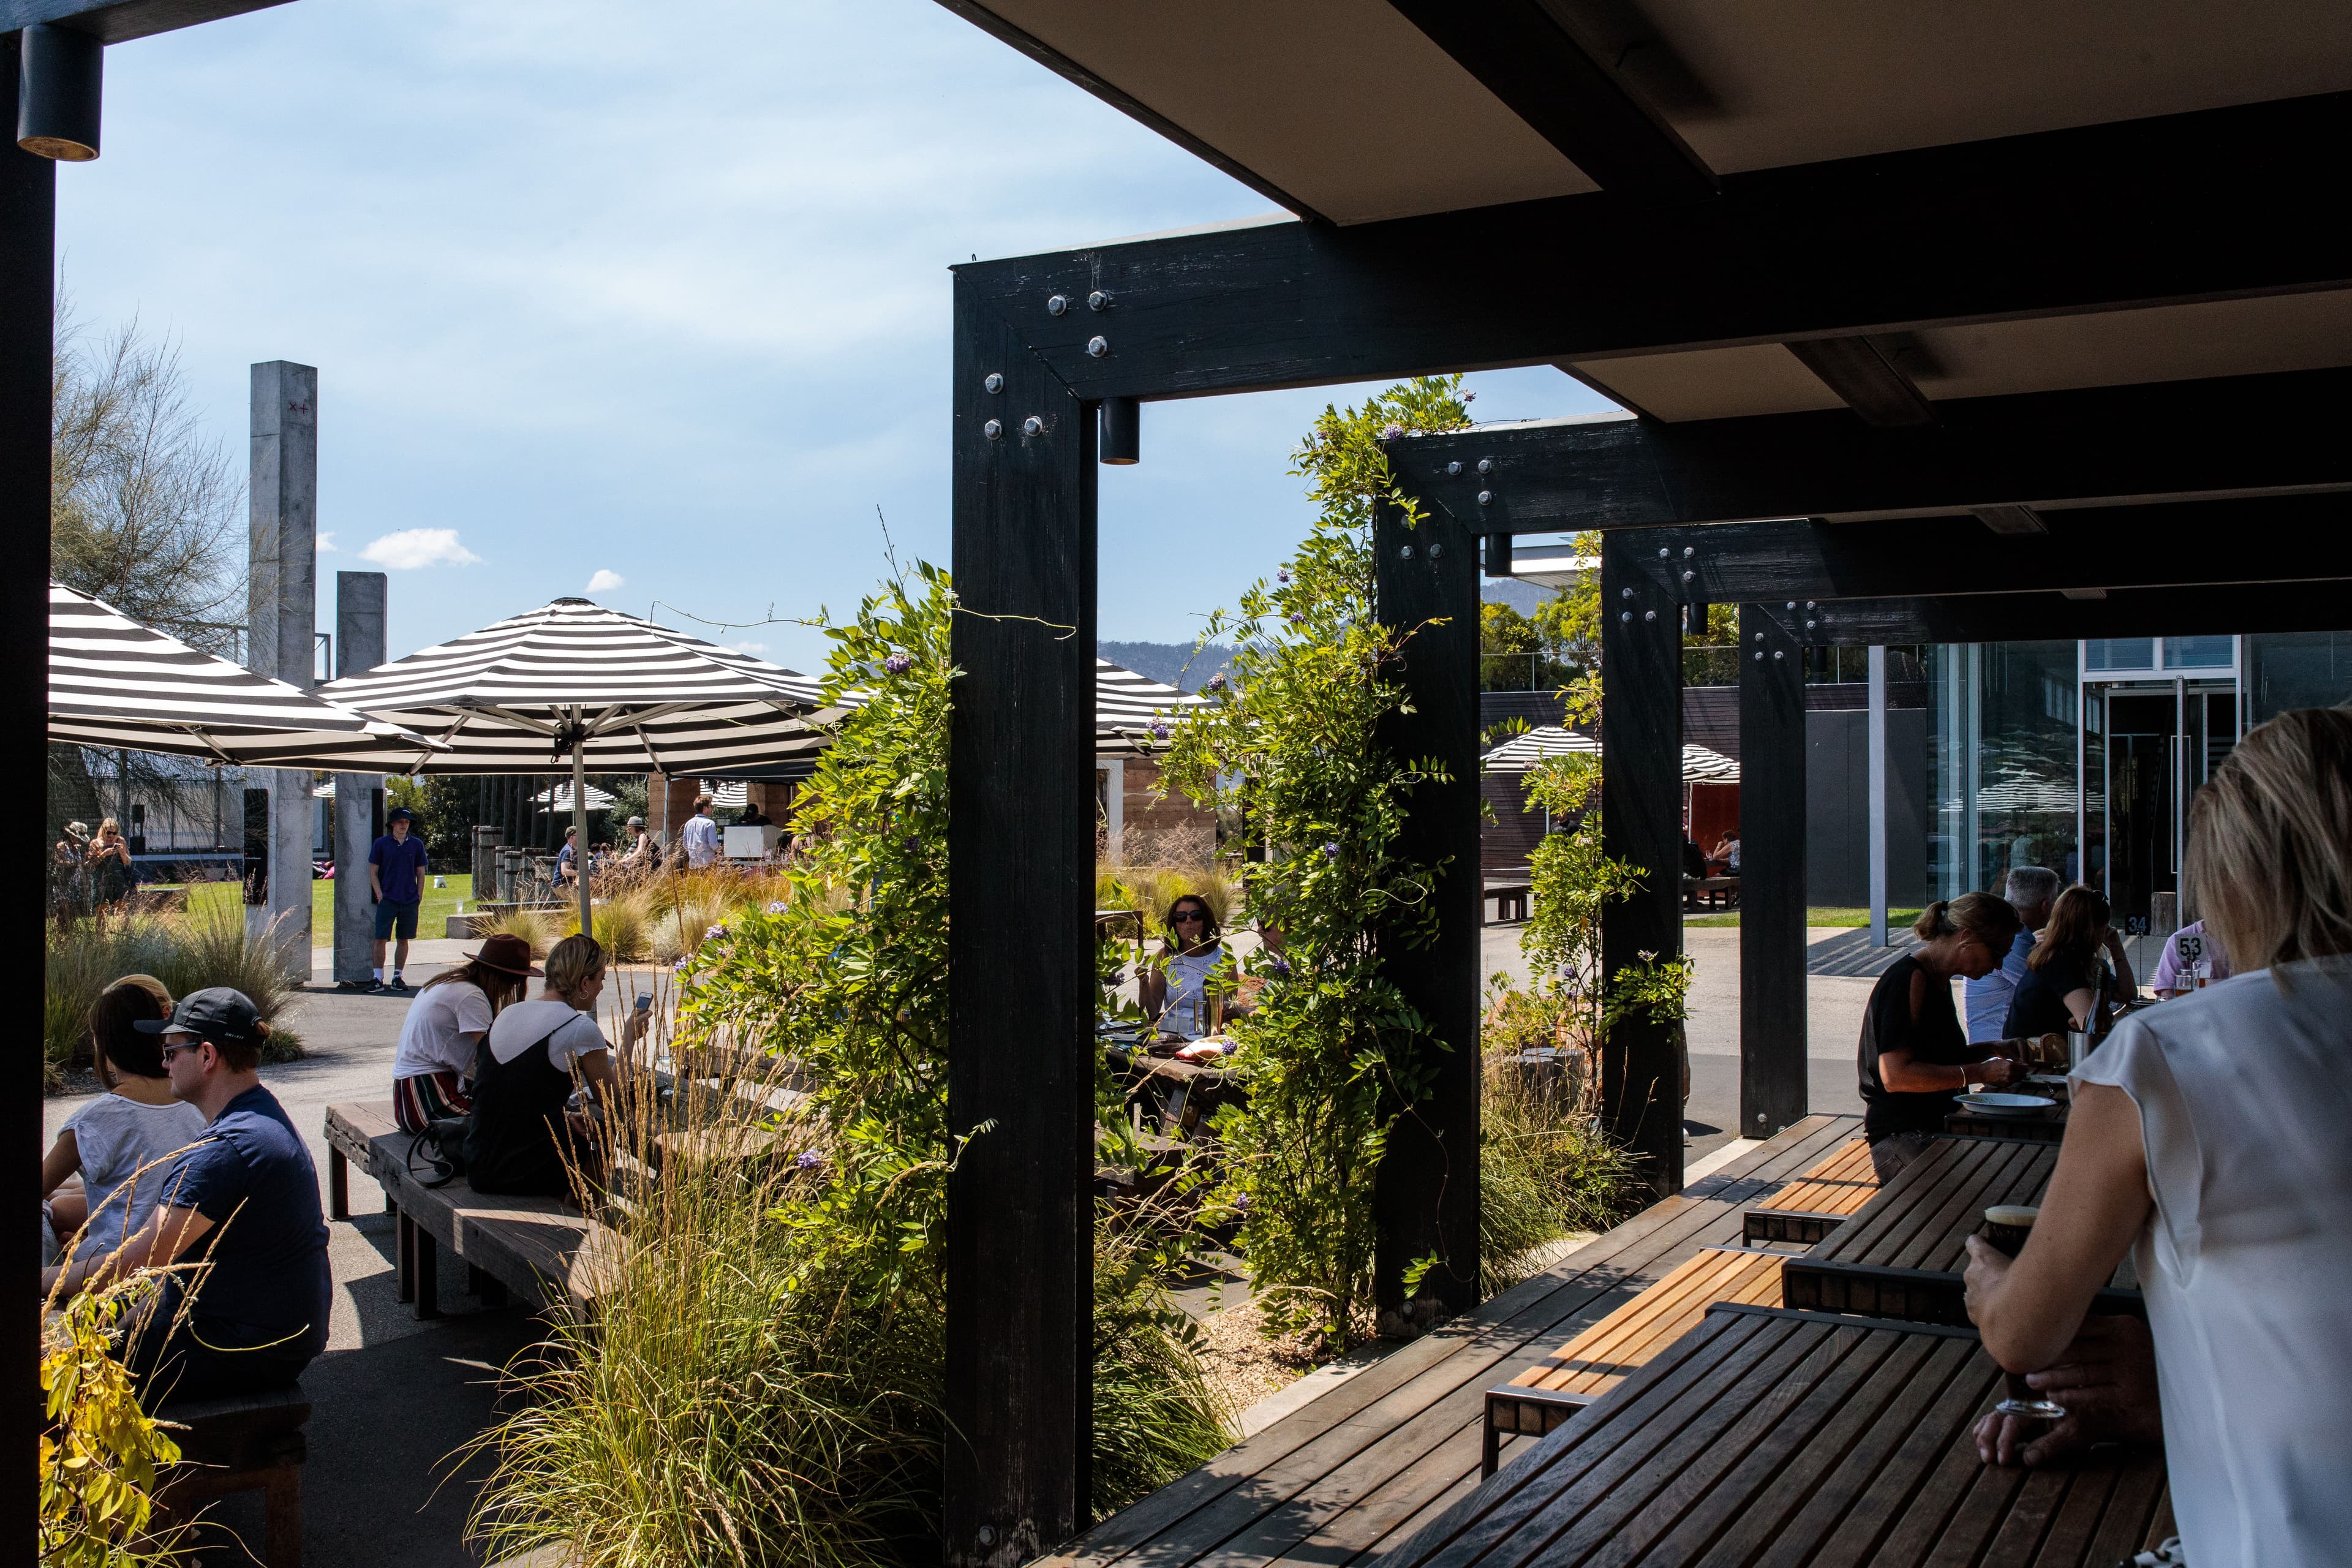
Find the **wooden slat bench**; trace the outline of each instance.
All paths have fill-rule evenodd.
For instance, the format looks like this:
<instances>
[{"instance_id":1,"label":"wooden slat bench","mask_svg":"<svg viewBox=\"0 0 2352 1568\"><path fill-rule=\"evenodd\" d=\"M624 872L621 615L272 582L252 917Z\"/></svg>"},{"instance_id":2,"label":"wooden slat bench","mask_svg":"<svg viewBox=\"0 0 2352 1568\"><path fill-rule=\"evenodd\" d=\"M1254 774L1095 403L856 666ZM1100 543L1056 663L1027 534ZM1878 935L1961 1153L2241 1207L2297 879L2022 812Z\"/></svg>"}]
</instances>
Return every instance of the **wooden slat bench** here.
<instances>
[{"instance_id":1,"label":"wooden slat bench","mask_svg":"<svg viewBox=\"0 0 2352 1568\"><path fill-rule=\"evenodd\" d=\"M1821 1242L1846 1217L1862 1208L1879 1188L1865 1139L1853 1140L1780 1192L1747 1211L1743 1217L1743 1239L1747 1244L1788 1243L1809 1246Z\"/></svg>"},{"instance_id":2,"label":"wooden slat bench","mask_svg":"<svg viewBox=\"0 0 2352 1568\"><path fill-rule=\"evenodd\" d=\"M1683 877L1682 881L1685 909L1696 911L1706 908L1727 909L1738 907L1740 878L1736 875L1700 878Z\"/></svg>"},{"instance_id":3,"label":"wooden slat bench","mask_svg":"<svg viewBox=\"0 0 2352 1568\"><path fill-rule=\"evenodd\" d=\"M168 1518L182 1522L191 1520L203 1502L235 1492L256 1489L265 1491L263 1568L300 1568L302 1534L300 1477L307 1452L306 1425L311 1414L310 1401L298 1385L247 1394L200 1401L167 1402L155 1413L157 1420L172 1427L184 1460L166 1476L158 1499Z\"/></svg>"},{"instance_id":4,"label":"wooden slat bench","mask_svg":"<svg viewBox=\"0 0 2352 1568\"><path fill-rule=\"evenodd\" d=\"M1492 1476L1497 1467L1501 1437L1512 1435L1539 1436L1553 1431L1581 1407L1609 1391L1661 1350L1700 1323L1710 1303L1728 1301L1779 1305L1782 1254L1728 1247L1710 1247L1682 1264L1639 1295L1572 1339L1542 1363L1486 1394L1482 1475Z\"/></svg>"},{"instance_id":5,"label":"wooden slat bench","mask_svg":"<svg viewBox=\"0 0 2352 1568\"><path fill-rule=\"evenodd\" d=\"M1531 882L1515 882L1486 885L1483 897L1496 903L1496 920L1493 923L1524 922L1528 919L1531 898Z\"/></svg>"},{"instance_id":6,"label":"wooden slat bench","mask_svg":"<svg viewBox=\"0 0 2352 1568\"><path fill-rule=\"evenodd\" d=\"M440 1187L427 1188L407 1168L412 1136L396 1128L390 1100L331 1104L325 1116L331 1166L355 1165L381 1184L398 1218L399 1300L413 1302L418 1318L437 1317L437 1251L445 1247L469 1267L469 1289L494 1305L509 1291L540 1307L564 1310L584 1320L591 1313L602 1227L559 1198L476 1194L462 1176ZM349 1176L340 1168L330 1170L331 1194L344 1194Z\"/></svg>"}]
</instances>

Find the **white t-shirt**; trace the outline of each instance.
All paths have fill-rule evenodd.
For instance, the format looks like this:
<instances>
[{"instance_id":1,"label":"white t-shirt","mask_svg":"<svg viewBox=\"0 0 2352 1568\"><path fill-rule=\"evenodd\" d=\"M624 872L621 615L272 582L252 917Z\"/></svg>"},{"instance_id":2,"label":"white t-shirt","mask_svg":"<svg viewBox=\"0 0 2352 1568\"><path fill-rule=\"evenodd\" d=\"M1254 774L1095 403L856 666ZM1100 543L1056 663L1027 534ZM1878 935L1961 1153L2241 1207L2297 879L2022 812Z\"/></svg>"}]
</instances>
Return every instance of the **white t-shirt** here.
<instances>
[{"instance_id":1,"label":"white t-shirt","mask_svg":"<svg viewBox=\"0 0 2352 1568\"><path fill-rule=\"evenodd\" d=\"M488 1032L492 1025L492 1007L481 987L466 981L448 981L425 986L408 1005L392 1070L395 1081L435 1072L448 1071L470 1078L475 1061L475 1042L463 1037Z\"/></svg>"},{"instance_id":2,"label":"white t-shirt","mask_svg":"<svg viewBox=\"0 0 2352 1568\"><path fill-rule=\"evenodd\" d=\"M710 817L698 814L688 820L683 828L683 841L689 868L700 868L710 865L718 859L720 845L719 825Z\"/></svg>"},{"instance_id":3,"label":"white t-shirt","mask_svg":"<svg viewBox=\"0 0 2352 1568\"><path fill-rule=\"evenodd\" d=\"M548 1051L551 1065L560 1070L569 1070L582 1057L611 1048L593 1016L580 1012L559 999L545 997L508 1005L490 1027L488 1041L492 1054L499 1063L510 1062L552 1031Z\"/></svg>"},{"instance_id":4,"label":"white t-shirt","mask_svg":"<svg viewBox=\"0 0 2352 1568\"><path fill-rule=\"evenodd\" d=\"M1189 1040L1200 1038L1211 1032L1207 980L1227 957L1220 944L1204 954L1170 956L1166 964L1167 1001L1158 1025L1162 1031Z\"/></svg>"},{"instance_id":5,"label":"white t-shirt","mask_svg":"<svg viewBox=\"0 0 2352 1568\"><path fill-rule=\"evenodd\" d=\"M2154 1339L2173 1502L2187 1560L2198 1568L2272 1568L2344 1562L2352 1546L2352 1489L2343 1483L2352 1434L2352 1141L2345 1131L2352 1113L2352 956L2334 956L2241 975L2128 1017L2072 1078L2123 1089L2139 1111L2154 1209L2134 1253Z\"/></svg>"},{"instance_id":6,"label":"white t-shirt","mask_svg":"<svg viewBox=\"0 0 2352 1568\"><path fill-rule=\"evenodd\" d=\"M76 1110L61 1129L74 1132L90 1215L75 1250L78 1257L104 1256L143 1225L157 1205L170 1166L156 1163L202 1138L208 1121L194 1105L177 1100L155 1107L108 1091Z\"/></svg>"}]
</instances>

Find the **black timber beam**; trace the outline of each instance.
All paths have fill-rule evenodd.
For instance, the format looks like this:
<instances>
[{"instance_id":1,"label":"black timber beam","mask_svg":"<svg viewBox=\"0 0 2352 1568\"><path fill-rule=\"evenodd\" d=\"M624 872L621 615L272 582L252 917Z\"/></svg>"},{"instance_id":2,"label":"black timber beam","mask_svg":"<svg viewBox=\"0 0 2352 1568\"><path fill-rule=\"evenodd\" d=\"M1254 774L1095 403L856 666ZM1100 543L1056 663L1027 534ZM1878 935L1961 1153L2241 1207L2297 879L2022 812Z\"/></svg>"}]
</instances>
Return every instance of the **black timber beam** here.
<instances>
[{"instance_id":1,"label":"black timber beam","mask_svg":"<svg viewBox=\"0 0 2352 1568\"><path fill-rule=\"evenodd\" d=\"M2352 493L2326 493L2052 511L2044 533L1996 534L1969 515L1842 524L1802 520L1697 526L1649 532L1670 555L1643 554L1643 573L1659 586L1703 602L1806 601L2221 585L2352 578Z\"/></svg>"},{"instance_id":2,"label":"black timber beam","mask_svg":"<svg viewBox=\"0 0 2352 1568\"><path fill-rule=\"evenodd\" d=\"M1092 1344L1092 1199L1096 990L1093 921L1097 473L1095 410L1074 398L999 321L959 288L954 312L951 472L952 569L961 607L951 632L957 676L950 732L949 1116L963 1145L949 1184L943 1531L948 1568L1016 1568L1073 1534L1088 1521Z\"/></svg>"},{"instance_id":3,"label":"black timber beam","mask_svg":"<svg viewBox=\"0 0 2352 1568\"><path fill-rule=\"evenodd\" d=\"M1912 380L1865 336L1795 340L1785 346L1866 424L1882 428L1918 427L1937 424L1934 409Z\"/></svg>"},{"instance_id":4,"label":"black timber beam","mask_svg":"<svg viewBox=\"0 0 2352 1568\"><path fill-rule=\"evenodd\" d=\"M1604 191L1659 198L1711 196L1717 187L1715 175L1664 120L1564 26L1549 8L1535 0L1492 0L1472 6L1452 0L1390 0L1395 9Z\"/></svg>"},{"instance_id":5,"label":"black timber beam","mask_svg":"<svg viewBox=\"0 0 2352 1568\"><path fill-rule=\"evenodd\" d=\"M1770 1137L1807 1115L1809 1100L1806 898L1807 854L1807 720L1801 644L1786 628L1751 605L1739 616L1738 710L1740 751L1739 824L1743 852L1739 955L1740 1091L1739 1134L1757 1138Z\"/></svg>"},{"instance_id":6,"label":"black timber beam","mask_svg":"<svg viewBox=\"0 0 2352 1568\"><path fill-rule=\"evenodd\" d=\"M2312 192L2334 188L2352 131L2352 95L2334 94L1725 176L1714 200L1663 204L1606 192L1336 228L1281 221L960 266L956 270L1079 395L1160 398L1861 333L2186 301L2337 289L2352 283L2352 227ZM2032 235L2032 243L1997 267L1955 235ZM1109 296L1101 312L1082 308L1096 290Z\"/></svg>"},{"instance_id":7,"label":"black timber beam","mask_svg":"<svg viewBox=\"0 0 2352 1568\"><path fill-rule=\"evenodd\" d=\"M1864 519L1939 515L2006 502L2033 507L2048 528L2063 508L2352 488L2352 441L2344 440L2341 410L2352 405L2352 369L2328 369L1938 402L1935 428L1876 429L1839 409L1669 424L1619 416L1497 427L1391 442L1391 463L1412 491L1480 532L1538 532L1793 518Z\"/></svg>"},{"instance_id":8,"label":"black timber beam","mask_svg":"<svg viewBox=\"0 0 2352 1568\"><path fill-rule=\"evenodd\" d=\"M1382 505L1375 516L1376 602L1382 623L1409 630L1399 678L1409 706L1384 720L1379 741L1392 756L1434 763L1449 775L1416 784L1399 829L1398 853L1440 868L1432 893L1437 930L1427 946L1382 938L1383 967L1427 1027L1431 1079L1425 1098L1408 1110L1391 1134L1375 1183L1376 1302L1384 1317L1405 1307L1403 1276L1417 1259L1435 1258L1418 1292L1452 1316L1479 1302L1481 1056L1479 1047L1483 885L1480 859L1478 641L1479 573L1475 540L1441 516L1410 528L1396 509ZM1410 1317L1390 1330L1417 1326Z\"/></svg>"},{"instance_id":9,"label":"black timber beam","mask_svg":"<svg viewBox=\"0 0 2352 1568\"><path fill-rule=\"evenodd\" d=\"M13 518L10 563L0 581L0 667L17 673L0 686L0 731L27 741L47 730L47 581L50 547L48 530L33 522L48 515L51 449L50 380L57 165L16 148L12 132L0 142L0 517ZM38 1516L39 1436L45 1425L37 1375L41 1313L40 1262L27 1226L18 1226L19 1242L0 1249L0 1293L14 1302L0 1337L0 1390L14 1389L19 1415L5 1429L0 1470L18 1500L0 1512L23 1523ZM20 763L0 773L0 819L9 826L0 843L0 876L20 889L37 887L47 861L45 772ZM0 1097L18 1130L0 1140L19 1174L7 1207L29 1220L38 1198L43 1087L39 1052L19 1053L19 1094ZM0 941L37 965L45 950L39 900L17 898L0 907ZM0 112L15 126L20 38L0 35ZM20 1035L30 1032L29 1002L20 1013Z\"/></svg>"},{"instance_id":10,"label":"black timber beam","mask_svg":"<svg viewBox=\"0 0 2352 1568\"><path fill-rule=\"evenodd\" d=\"M2262 632L2352 630L2352 578L2222 586L2114 590L2098 598L2074 598L2053 593L1844 600L1808 606L1801 601L1766 602L1762 608L1798 641L1810 646L1861 647L1925 643L1967 643L2052 638L2083 639L2152 636L2239 635Z\"/></svg>"},{"instance_id":11,"label":"black timber beam","mask_svg":"<svg viewBox=\"0 0 2352 1568\"><path fill-rule=\"evenodd\" d=\"M192 26L284 4L288 0L120 0L108 4L94 4L89 0L0 0L0 34L39 24L60 24L98 37L104 43L114 44Z\"/></svg>"},{"instance_id":12,"label":"black timber beam","mask_svg":"<svg viewBox=\"0 0 2352 1568\"><path fill-rule=\"evenodd\" d=\"M1602 551L1602 826L1604 853L1639 871L1643 884L1631 898L1605 906L1601 920L1602 972L1608 978L1643 963L1673 958L1682 952L1680 896L1682 830L1682 628L1676 603L1644 579L1634 564L1643 535L1620 532L1604 541ZM1661 1197L1680 1192L1684 1180L1681 1026L1627 1019L1610 1029L1601 1058L1601 1124L1638 1157L1637 1180Z\"/></svg>"}]
</instances>

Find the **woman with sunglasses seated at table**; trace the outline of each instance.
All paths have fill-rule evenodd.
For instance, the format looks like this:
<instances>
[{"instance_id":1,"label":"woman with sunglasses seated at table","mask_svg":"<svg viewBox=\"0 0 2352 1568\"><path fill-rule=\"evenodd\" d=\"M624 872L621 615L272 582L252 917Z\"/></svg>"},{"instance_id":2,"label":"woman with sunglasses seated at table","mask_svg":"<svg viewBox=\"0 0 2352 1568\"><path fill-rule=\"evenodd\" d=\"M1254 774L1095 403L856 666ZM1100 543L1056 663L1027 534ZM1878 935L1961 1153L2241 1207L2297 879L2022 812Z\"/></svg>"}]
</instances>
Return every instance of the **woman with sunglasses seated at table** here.
<instances>
[{"instance_id":1,"label":"woman with sunglasses seated at table","mask_svg":"<svg viewBox=\"0 0 2352 1568\"><path fill-rule=\"evenodd\" d=\"M2137 984L2110 920L2109 901L2092 889L2078 884L2063 891L2026 962L2028 973L2017 984L2002 1031L2004 1039L2027 1039L2073 1030L2104 1033L2105 1004L2110 994L2136 995ZM2113 962L2113 975L2100 961L2103 947Z\"/></svg>"},{"instance_id":2,"label":"woman with sunglasses seated at table","mask_svg":"<svg viewBox=\"0 0 2352 1568\"><path fill-rule=\"evenodd\" d=\"M1156 1019L1161 1034L1191 1041L1216 1033L1220 1018L1243 1015L1250 1010L1239 996L1225 991L1235 978L1234 962L1222 945L1219 923L1206 901L1196 895L1182 895L1173 901L1168 918L1169 936L1155 962L1145 964L1139 975L1139 1000L1146 1016Z\"/></svg>"},{"instance_id":3,"label":"woman with sunglasses seated at table","mask_svg":"<svg viewBox=\"0 0 2352 1568\"><path fill-rule=\"evenodd\" d=\"M1952 977L1980 978L1997 969L2021 923L2015 907L1996 895L1973 891L1929 905L1912 928L1920 944L1888 966L1876 984L1867 1004L1858 1048L1859 1093L1865 1106L1864 1129L1875 1173L1883 1185L1929 1148L1948 1115L1957 1110L1955 1096L1980 1085L2007 1085L2021 1069L2002 1056L1985 1057L1968 1039L1952 1002Z\"/></svg>"}]
</instances>

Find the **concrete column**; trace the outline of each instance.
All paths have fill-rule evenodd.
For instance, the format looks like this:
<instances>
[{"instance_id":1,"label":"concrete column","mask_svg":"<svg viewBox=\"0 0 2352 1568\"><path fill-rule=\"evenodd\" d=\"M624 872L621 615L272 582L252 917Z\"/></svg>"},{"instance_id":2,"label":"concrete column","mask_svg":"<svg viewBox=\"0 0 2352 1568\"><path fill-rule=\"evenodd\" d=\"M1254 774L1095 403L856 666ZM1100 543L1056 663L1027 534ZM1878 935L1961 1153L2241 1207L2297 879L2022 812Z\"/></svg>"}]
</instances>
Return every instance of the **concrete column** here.
<instances>
[{"instance_id":1,"label":"concrete column","mask_svg":"<svg viewBox=\"0 0 2352 1568\"><path fill-rule=\"evenodd\" d=\"M1102 760L1100 765L1105 774L1105 797L1106 858L1108 865L1124 865L1123 838L1125 827L1125 761L1119 757Z\"/></svg>"},{"instance_id":2,"label":"concrete column","mask_svg":"<svg viewBox=\"0 0 2352 1568\"><path fill-rule=\"evenodd\" d=\"M1887 783L1886 767L1886 649L1881 645L1868 648L1867 679L1868 683L1867 751L1868 873L1870 911L1869 945L1884 949L1888 940Z\"/></svg>"},{"instance_id":3,"label":"concrete column","mask_svg":"<svg viewBox=\"0 0 2352 1568\"><path fill-rule=\"evenodd\" d=\"M248 668L306 689L315 685L317 426L317 373L314 367L270 361L251 366ZM269 770L270 810L268 900L257 916L276 922L289 973L307 984L310 973L311 919L312 776L308 770Z\"/></svg>"},{"instance_id":4,"label":"concrete column","mask_svg":"<svg viewBox=\"0 0 2352 1568\"><path fill-rule=\"evenodd\" d=\"M366 863L374 835L374 795L384 784L382 773L336 773L336 798L333 809L333 854L336 871L333 930L333 978L338 984L363 984L372 978L373 910ZM387 662L387 575L382 573L340 572L336 575L335 676L339 679Z\"/></svg>"}]
</instances>

